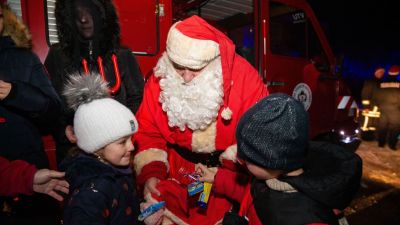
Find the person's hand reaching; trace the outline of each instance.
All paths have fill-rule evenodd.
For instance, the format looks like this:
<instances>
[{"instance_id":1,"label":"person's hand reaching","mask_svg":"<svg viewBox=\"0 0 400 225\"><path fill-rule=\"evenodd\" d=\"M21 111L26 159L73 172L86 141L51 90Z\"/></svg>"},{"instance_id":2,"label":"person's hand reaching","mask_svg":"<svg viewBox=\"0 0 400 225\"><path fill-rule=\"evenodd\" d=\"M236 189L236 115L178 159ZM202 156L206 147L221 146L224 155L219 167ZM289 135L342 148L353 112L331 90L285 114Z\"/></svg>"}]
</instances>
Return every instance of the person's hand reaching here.
<instances>
[{"instance_id":1,"label":"person's hand reaching","mask_svg":"<svg viewBox=\"0 0 400 225\"><path fill-rule=\"evenodd\" d=\"M65 174L66 173L47 169L40 169L35 173L33 181L33 190L36 192L46 194L62 202L63 198L57 191L63 193L68 194L69 190L69 184L63 179Z\"/></svg>"},{"instance_id":2,"label":"person's hand reaching","mask_svg":"<svg viewBox=\"0 0 400 225\"><path fill-rule=\"evenodd\" d=\"M10 93L11 92L12 84L4 81L2 80L0 80L0 100L4 100Z\"/></svg>"},{"instance_id":3,"label":"person's hand reaching","mask_svg":"<svg viewBox=\"0 0 400 225\"><path fill-rule=\"evenodd\" d=\"M155 177L151 177L145 182L144 189L144 196L146 196L151 193L156 195L159 196L161 195L157 188L156 187L157 185L160 181L161 180Z\"/></svg>"},{"instance_id":4,"label":"person's hand reaching","mask_svg":"<svg viewBox=\"0 0 400 225\"><path fill-rule=\"evenodd\" d=\"M214 178L218 170L218 168L216 167L209 168L204 165L200 163L195 165L195 170L200 176L199 181L212 183L214 182Z\"/></svg>"}]
</instances>

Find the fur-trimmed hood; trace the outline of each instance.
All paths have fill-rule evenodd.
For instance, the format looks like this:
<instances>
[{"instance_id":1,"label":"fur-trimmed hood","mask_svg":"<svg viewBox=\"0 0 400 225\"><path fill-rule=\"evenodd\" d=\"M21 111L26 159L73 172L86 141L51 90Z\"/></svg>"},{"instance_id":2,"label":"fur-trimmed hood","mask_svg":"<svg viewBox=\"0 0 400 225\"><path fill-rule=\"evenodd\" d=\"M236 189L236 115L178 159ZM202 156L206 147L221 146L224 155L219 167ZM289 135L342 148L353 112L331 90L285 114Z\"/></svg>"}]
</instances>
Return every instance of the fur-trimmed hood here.
<instances>
[{"instance_id":1,"label":"fur-trimmed hood","mask_svg":"<svg viewBox=\"0 0 400 225\"><path fill-rule=\"evenodd\" d=\"M102 29L97 32L97 34L100 40L97 40L100 49L98 51L100 54L105 55L109 54L119 47L120 35L120 28L118 20L118 16L115 8L111 0L89 0L95 5L99 7L99 11L101 12L101 17L103 24ZM77 39L77 31L74 23L73 16L73 0L59 0L56 2L55 15L57 23L58 35L60 45L64 53L69 56L74 56L74 49L79 42Z\"/></svg>"},{"instance_id":2,"label":"fur-trimmed hood","mask_svg":"<svg viewBox=\"0 0 400 225\"><path fill-rule=\"evenodd\" d=\"M2 36L10 36L13 41L17 47L25 48L29 48L28 49L32 47L31 36L31 35L27 27L16 15L10 8L7 4L1 4L1 6L3 13L3 18L4 16L3 23L4 28L3 31Z\"/></svg>"}]
</instances>

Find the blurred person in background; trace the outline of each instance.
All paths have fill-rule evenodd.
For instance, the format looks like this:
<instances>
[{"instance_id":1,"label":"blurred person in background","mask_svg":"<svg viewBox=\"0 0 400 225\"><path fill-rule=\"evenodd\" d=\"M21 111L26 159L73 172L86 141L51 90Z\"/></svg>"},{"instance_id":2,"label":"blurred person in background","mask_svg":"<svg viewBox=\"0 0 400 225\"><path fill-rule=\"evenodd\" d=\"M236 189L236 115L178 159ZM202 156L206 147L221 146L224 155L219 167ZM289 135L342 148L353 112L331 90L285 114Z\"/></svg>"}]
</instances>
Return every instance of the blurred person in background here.
<instances>
[{"instance_id":1,"label":"blurred person in background","mask_svg":"<svg viewBox=\"0 0 400 225\"><path fill-rule=\"evenodd\" d=\"M34 165L39 169L48 168L48 159L43 147L42 138L43 132L47 132L60 112L60 100L51 83L44 68L39 59L31 50L31 36L27 28L3 1L0 5L0 118L0 156L10 160L23 160ZM48 195L35 194L31 196L20 195L16 199L1 197L0 202L1 207L0 220L4 224L30 224L51 225L59 223L58 212L58 203Z\"/></svg>"},{"instance_id":2,"label":"blurred person in background","mask_svg":"<svg viewBox=\"0 0 400 225\"><path fill-rule=\"evenodd\" d=\"M365 140L374 140L376 133L375 133L378 123L380 115L379 109L377 106L377 98L380 87L380 84L385 74L385 69L382 67L377 67L374 72L374 76L372 79L364 81L363 87L361 92L362 104L363 108L361 114L360 121L362 133L362 138Z\"/></svg>"},{"instance_id":3,"label":"blurred person in background","mask_svg":"<svg viewBox=\"0 0 400 225\"><path fill-rule=\"evenodd\" d=\"M52 82L58 94L62 97L63 112L58 120L57 128L54 132L54 137L56 142L57 154L57 161L61 162L73 144L69 142L65 135L65 128L72 123L73 113L71 109L68 109L65 98L62 94L64 86L69 79L69 74L73 74L78 73L82 75L93 74L99 75L104 68L103 79L108 82L109 90L115 100L126 106L135 114L142 100L144 80L138 64L131 50L128 48L120 46L120 27L116 9L112 0L57 0L56 3L55 13L59 42L51 46L44 63L49 73Z\"/></svg>"},{"instance_id":4,"label":"blurred person in background","mask_svg":"<svg viewBox=\"0 0 400 225\"><path fill-rule=\"evenodd\" d=\"M385 81L380 83L380 85L376 100L376 103L381 112L381 115L378 124L378 147L384 147L386 142L391 150L397 150L398 137L400 133L400 83L398 79L400 70L400 68L398 65L394 65L389 69L388 73L388 77Z\"/></svg>"}]
</instances>

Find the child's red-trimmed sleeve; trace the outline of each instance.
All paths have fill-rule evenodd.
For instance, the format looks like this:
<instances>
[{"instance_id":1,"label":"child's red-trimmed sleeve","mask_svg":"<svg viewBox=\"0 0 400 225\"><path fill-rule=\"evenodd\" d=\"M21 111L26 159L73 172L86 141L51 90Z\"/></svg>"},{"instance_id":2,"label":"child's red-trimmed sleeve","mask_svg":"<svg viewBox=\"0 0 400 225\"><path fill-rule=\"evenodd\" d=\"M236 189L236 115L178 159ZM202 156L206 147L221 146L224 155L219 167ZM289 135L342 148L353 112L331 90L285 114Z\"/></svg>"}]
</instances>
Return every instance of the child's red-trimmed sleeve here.
<instances>
[{"instance_id":1,"label":"child's red-trimmed sleeve","mask_svg":"<svg viewBox=\"0 0 400 225\"><path fill-rule=\"evenodd\" d=\"M250 177L246 174L236 172L223 168L219 168L214 180L213 190L215 193L223 195L237 202L241 202L250 184Z\"/></svg>"},{"instance_id":2,"label":"child's red-trimmed sleeve","mask_svg":"<svg viewBox=\"0 0 400 225\"><path fill-rule=\"evenodd\" d=\"M18 194L24 194L29 195L33 194L33 181L34 175L37 170L35 166L21 160L10 161L0 156L0 196L14 196Z\"/></svg>"}]
</instances>

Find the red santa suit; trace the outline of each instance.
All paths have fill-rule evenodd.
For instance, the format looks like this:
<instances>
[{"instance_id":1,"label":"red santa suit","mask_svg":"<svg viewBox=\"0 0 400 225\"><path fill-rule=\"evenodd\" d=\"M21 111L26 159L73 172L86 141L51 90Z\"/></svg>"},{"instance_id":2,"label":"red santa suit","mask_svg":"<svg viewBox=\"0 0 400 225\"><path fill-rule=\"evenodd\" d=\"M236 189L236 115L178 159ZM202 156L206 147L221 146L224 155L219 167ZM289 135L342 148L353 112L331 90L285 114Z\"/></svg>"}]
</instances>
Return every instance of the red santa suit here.
<instances>
[{"instance_id":1,"label":"red santa suit","mask_svg":"<svg viewBox=\"0 0 400 225\"><path fill-rule=\"evenodd\" d=\"M161 197L153 196L158 201L167 200L165 214L174 224L215 224L223 218L225 212L231 208L231 203L223 196L212 193L206 209L199 208L196 203L198 196L188 198L187 189L187 184L191 182L180 172L194 172L195 163L199 162L206 163L200 159L215 158L214 153L236 148L235 130L238 122L243 113L254 104L268 94L266 87L262 82L258 73L247 61L235 53L235 46L224 34L208 24L201 17L194 16L175 24L171 29L168 36L166 53L159 61L154 73L146 83L142 105L137 113L139 130L134 137L138 148L134 160L134 165L139 186L143 186L148 178L155 177L161 180L157 187L161 193ZM211 97L210 105L202 105L197 108L190 108L179 111L181 107L185 107L183 103L173 104L177 97L173 90L179 91L169 85L180 78L165 74L174 73L172 67L173 63L189 68L196 69L203 68L201 73L196 79L200 82L202 78L210 80L210 88L203 88L200 93L204 93L204 98ZM196 122L187 121L182 123L185 113ZM186 97L186 93L182 93L177 96ZM205 101L202 97L195 101ZM205 115L201 122L203 110ZM212 81L220 79L220 83Z\"/></svg>"}]
</instances>

